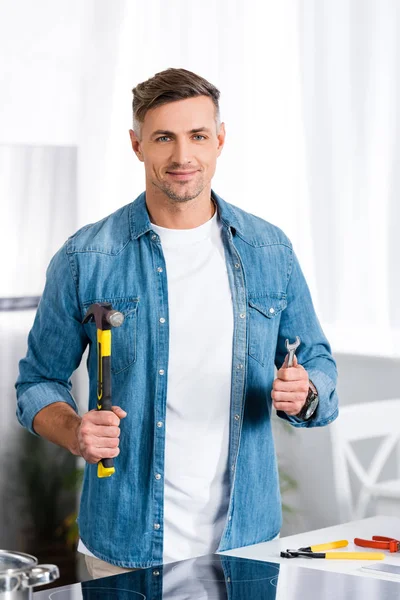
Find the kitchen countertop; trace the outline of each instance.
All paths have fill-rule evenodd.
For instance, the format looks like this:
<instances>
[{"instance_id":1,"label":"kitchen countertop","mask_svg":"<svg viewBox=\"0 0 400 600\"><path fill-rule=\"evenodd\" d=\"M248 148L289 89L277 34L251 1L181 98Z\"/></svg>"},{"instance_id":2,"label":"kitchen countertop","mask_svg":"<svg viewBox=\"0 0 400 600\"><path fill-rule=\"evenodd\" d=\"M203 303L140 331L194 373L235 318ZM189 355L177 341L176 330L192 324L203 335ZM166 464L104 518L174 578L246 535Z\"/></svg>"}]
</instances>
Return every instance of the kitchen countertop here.
<instances>
[{"instance_id":1,"label":"kitchen countertop","mask_svg":"<svg viewBox=\"0 0 400 600\"><path fill-rule=\"evenodd\" d=\"M400 538L400 518L388 517L374 517L367 519L296 535L219 554L210 555L157 567L75 584L46 591L36 587L33 600L132 600L141 598L147 600L256 600L334 600L345 598L356 600L375 600L379 598L394 600L400 599L400 576L365 570L366 565L378 564L374 561L307 559L280 559L281 550L345 539L349 540L348 550L357 549L351 541L355 537L371 538L373 534ZM400 555L384 552L385 560L377 563L400 566Z\"/></svg>"},{"instance_id":2,"label":"kitchen countertop","mask_svg":"<svg viewBox=\"0 0 400 600\"><path fill-rule=\"evenodd\" d=\"M292 562L288 565L214 554L157 567L141 570L35 593L34 600L134 600L138 599L147 600L305 600L335 600L347 598L354 600L399 600L400 582L368 577L356 577L352 575L300 567Z\"/></svg>"},{"instance_id":3,"label":"kitchen countertop","mask_svg":"<svg viewBox=\"0 0 400 600\"><path fill-rule=\"evenodd\" d=\"M378 562L400 566L400 553L390 553L384 550L385 557L384 561L368 561L309 559L305 558L287 559L280 557L280 552L289 549L294 549L339 540L347 539L349 543L348 547L340 549L340 551L360 551L381 552L381 551L355 546L353 542L355 537L371 539L373 535L380 535L400 539L400 517L375 516L370 518L338 525L313 531L280 538L272 541L236 549L220 554L264 561L286 565L290 564L307 568L346 574L375 577L393 581L400 581L400 576L382 573L377 574L362 568Z\"/></svg>"}]
</instances>

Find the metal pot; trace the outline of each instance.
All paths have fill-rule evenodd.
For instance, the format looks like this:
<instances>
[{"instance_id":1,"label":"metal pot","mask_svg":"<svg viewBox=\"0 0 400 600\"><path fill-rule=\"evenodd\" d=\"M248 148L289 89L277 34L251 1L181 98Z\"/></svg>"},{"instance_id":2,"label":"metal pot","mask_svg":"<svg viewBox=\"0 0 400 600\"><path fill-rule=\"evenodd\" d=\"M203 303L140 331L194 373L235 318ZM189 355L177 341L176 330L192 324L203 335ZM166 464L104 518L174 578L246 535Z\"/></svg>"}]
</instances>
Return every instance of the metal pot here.
<instances>
[{"instance_id":1,"label":"metal pot","mask_svg":"<svg viewBox=\"0 0 400 600\"><path fill-rule=\"evenodd\" d=\"M0 600L28 600L32 598L32 587L43 585L50 583L59 577L59 571L57 566L52 564L38 565L38 561L36 557L24 553L2 550L0 550Z\"/></svg>"}]
</instances>

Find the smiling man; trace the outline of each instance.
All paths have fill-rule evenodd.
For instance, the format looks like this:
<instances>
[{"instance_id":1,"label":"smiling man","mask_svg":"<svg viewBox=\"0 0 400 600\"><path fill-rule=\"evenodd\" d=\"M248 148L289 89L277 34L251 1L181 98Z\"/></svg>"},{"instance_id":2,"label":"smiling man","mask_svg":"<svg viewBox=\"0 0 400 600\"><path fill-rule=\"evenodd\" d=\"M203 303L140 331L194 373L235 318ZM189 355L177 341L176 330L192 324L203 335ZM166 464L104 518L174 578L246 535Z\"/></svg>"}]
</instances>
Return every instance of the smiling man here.
<instances>
[{"instance_id":1,"label":"smiling man","mask_svg":"<svg viewBox=\"0 0 400 600\"><path fill-rule=\"evenodd\" d=\"M130 134L133 151L145 167L145 191L135 201L97 223L88 225L69 238L49 264L46 284L17 381L18 418L24 426L87 460L79 515L80 551L85 554L90 573L96 577L270 540L280 533L281 509L277 465L271 429L272 410L296 427L324 426L337 417L336 365L313 308L309 292L289 239L277 227L224 201L210 186L226 138L219 111L219 91L202 77L183 69L169 69L138 85L133 91L133 129ZM89 305L106 301L126 316L123 325L113 331L112 361L113 411L96 411L97 343L94 323L81 324ZM89 344L88 370L90 383L89 411L79 417L69 381ZM102 458L115 458L116 472L107 479L98 478L96 464ZM285 340L302 339L292 367L287 365Z\"/></svg>"}]
</instances>

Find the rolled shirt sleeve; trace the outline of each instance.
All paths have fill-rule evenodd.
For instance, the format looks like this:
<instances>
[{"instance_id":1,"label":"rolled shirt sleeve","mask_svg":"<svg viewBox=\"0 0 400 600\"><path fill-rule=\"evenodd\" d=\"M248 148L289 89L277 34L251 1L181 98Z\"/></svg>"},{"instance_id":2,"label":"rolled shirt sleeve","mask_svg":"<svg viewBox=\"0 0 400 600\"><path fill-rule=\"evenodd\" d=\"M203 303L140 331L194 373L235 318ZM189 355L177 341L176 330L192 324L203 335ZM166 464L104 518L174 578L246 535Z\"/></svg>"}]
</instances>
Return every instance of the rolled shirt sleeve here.
<instances>
[{"instance_id":1,"label":"rolled shirt sleeve","mask_svg":"<svg viewBox=\"0 0 400 600\"><path fill-rule=\"evenodd\" d=\"M285 344L286 339L293 343L296 336L300 337L301 343L296 353L298 361L307 371L318 392L319 404L313 416L307 421L288 415L282 411L277 411L278 416L288 421L296 427L311 427L327 425L338 416L338 399L336 391L337 375L336 363L332 355L330 345L323 332L315 311L310 293L296 256L293 252L293 260L287 288L287 307L282 313L278 337L275 362L278 369L282 366L287 352Z\"/></svg>"},{"instance_id":2,"label":"rolled shirt sleeve","mask_svg":"<svg viewBox=\"0 0 400 600\"><path fill-rule=\"evenodd\" d=\"M71 392L72 386L71 375L79 365L88 341L82 322L82 312L78 298L75 271L68 255L66 244L53 256L46 273L46 282L33 325L28 337L28 347L26 356L19 362L19 375L15 385L17 393L17 417L20 423L34 434L33 419L40 410L55 402L66 402L78 413L77 406Z\"/></svg>"}]
</instances>

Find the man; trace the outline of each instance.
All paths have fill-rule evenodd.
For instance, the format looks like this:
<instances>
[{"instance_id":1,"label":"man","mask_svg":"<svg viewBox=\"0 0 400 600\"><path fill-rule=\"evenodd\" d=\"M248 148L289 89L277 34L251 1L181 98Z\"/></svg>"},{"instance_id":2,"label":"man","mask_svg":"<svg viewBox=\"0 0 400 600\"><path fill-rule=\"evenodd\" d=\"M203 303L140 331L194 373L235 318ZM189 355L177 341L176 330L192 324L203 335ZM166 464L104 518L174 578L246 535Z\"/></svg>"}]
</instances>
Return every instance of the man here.
<instances>
[{"instance_id":1,"label":"man","mask_svg":"<svg viewBox=\"0 0 400 600\"><path fill-rule=\"evenodd\" d=\"M46 284L17 381L19 420L25 427L87 460L79 516L80 550L86 554L89 571L95 576L154 565L269 540L280 532L281 507L275 451L271 430L272 406L295 427L323 426L337 417L336 366L316 316L306 283L288 239L278 228L224 201L210 187L226 135L219 113L219 91L203 78L183 69L167 69L133 89L133 129L130 133L132 148L145 167L146 189L135 201L97 223L85 227L71 237L50 262ZM81 324L88 308L93 302L109 302L126 316L122 327L113 330L112 376L114 412L96 411L97 344L95 323ZM90 381L89 412L80 417L71 393L70 378L89 343L88 369ZM116 473L107 479L98 478L96 463L102 458L115 458ZM297 335L302 340L292 367L287 365L285 340L294 341ZM274 364L279 370L274 381Z\"/></svg>"}]
</instances>

